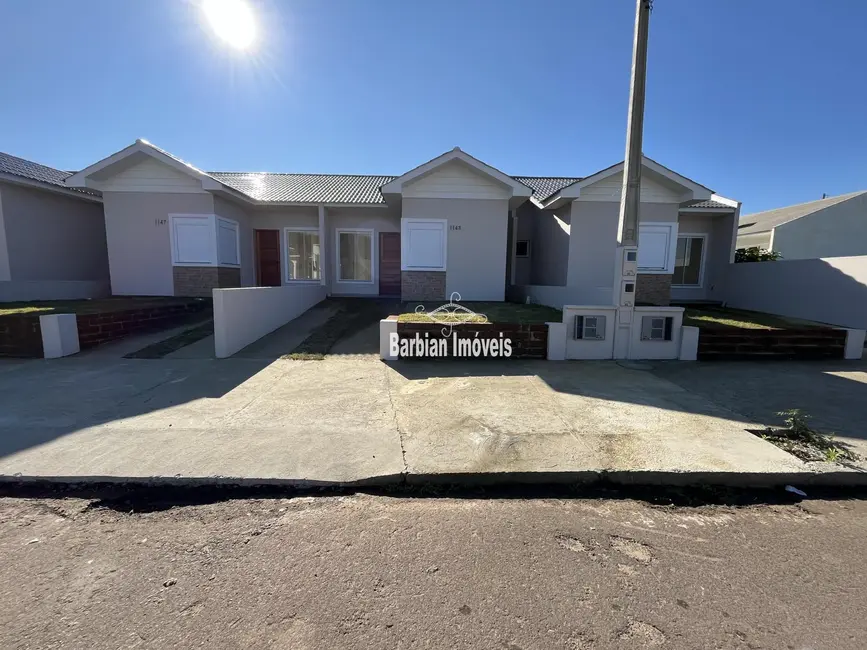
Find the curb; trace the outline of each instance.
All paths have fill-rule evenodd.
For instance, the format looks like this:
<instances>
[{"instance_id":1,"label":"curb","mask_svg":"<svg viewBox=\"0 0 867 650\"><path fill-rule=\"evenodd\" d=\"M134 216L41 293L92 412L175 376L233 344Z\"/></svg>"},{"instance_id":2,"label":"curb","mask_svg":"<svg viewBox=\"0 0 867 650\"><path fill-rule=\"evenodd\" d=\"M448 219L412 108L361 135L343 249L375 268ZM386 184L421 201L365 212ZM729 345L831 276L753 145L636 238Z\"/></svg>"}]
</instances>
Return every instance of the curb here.
<instances>
[{"instance_id":1,"label":"curb","mask_svg":"<svg viewBox=\"0 0 867 650\"><path fill-rule=\"evenodd\" d=\"M759 488L783 488L787 485L833 488L859 488L867 486L867 472L852 470L821 472L707 472L586 470L573 472L439 473L435 474L403 473L369 477L350 481L333 481L296 478L253 478L222 476L204 477L161 476L145 477L101 476L46 476L0 475L0 488L15 486L50 487L56 489L85 486L112 488L273 488L302 491L405 487L446 486L461 488L516 488L536 486L579 487L583 488L602 487L708 488L719 487L740 489Z\"/></svg>"}]
</instances>

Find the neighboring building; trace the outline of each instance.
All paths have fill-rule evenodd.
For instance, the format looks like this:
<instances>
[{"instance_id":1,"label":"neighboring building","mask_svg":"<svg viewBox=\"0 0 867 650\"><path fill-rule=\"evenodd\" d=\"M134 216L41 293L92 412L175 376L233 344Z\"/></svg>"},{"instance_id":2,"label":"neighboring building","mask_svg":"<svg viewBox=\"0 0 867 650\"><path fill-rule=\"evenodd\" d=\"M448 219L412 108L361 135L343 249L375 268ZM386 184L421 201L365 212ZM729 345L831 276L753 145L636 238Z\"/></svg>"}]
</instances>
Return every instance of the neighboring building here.
<instances>
[{"instance_id":1,"label":"neighboring building","mask_svg":"<svg viewBox=\"0 0 867 650\"><path fill-rule=\"evenodd\" d=\"M784 259L802 259L867 255L867 191L861 191L743 216L738 224L737 248L758 247L780 253Z\"/></svg>"},{"instance_id":2,"label":"neighboring building","mask_svg":"<svg viewBox=\"0 0 867 650\"><path fill-rule=\"evenodd\" d=\"M330 295L398 296L406 300L443 300L456 291L466 300L534 299L551 304L613 304L615 255L622 163L585 178L511 177L456 148L400 176L205 172L142 140L68 178L66 184L102 192L113 294L143 295L210 295L211 288L321 283ZM670 299L715 299L722 268L732 261L739 203L713 195L712 191L645 158L640 231L638 301L667 305Z\"/></svg>"},{"instance_id":3,"label":"neighboring building","mask_svg":"<svg viewBox=\"0 0 867 650\"><path fill-rule=\"evenodd\" d=\"M92 298L108 296L109 292L109 273L102 203L99 191L71 188L63 183L70 174L0 152L0 302L17 301Z\"/></svg>"}]
</instances>

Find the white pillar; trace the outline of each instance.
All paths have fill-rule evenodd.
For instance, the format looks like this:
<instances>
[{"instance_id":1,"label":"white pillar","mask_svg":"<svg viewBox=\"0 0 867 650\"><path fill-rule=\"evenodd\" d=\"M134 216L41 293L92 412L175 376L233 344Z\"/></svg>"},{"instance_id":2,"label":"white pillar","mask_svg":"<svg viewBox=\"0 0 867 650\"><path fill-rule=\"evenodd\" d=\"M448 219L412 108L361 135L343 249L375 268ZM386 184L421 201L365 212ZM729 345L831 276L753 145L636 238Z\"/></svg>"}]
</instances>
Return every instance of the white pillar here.
<instances>
[{"instance_id":1,"label":"white pillar","mask_svg":"<svg viewBox=\"0 0 867 650\"><path fill-rule=\"evenodd\" d=\"M681 340L679 356L678 359L686 361L693 361L697 360L697 352L699 336L699 328L691 326L681 326Z\"/></svg>"},{"instance_id":2,"label":"white pillar","mask_svg":"<svg viewBox=\"0 0 867 650\"><path fill-rule=\"evenodd\" d=\"M844 359L861 359L863 355L865 340L865 330L851 329L847 329L846 341L844 351Z\"/></svg>"},{"instance_id":3,"label":"white pillar","mask_svg":"<svg viewBox=\"0 0 867 650\"><path fill-rule=\"evenodd\" d=\"M77 327L77 319L75 314L57 314L53 315L43 315L39 317L43 348L43 358L56 358L68 356L80 352L80 346Z\"/></svg>"},{"instance_id":4,"label":"white pillar","mask_svg":"<svg viewBox=\"0 0 867 650\"><path fill-rule=\"evenodd\" d=\"M548 337L547 360L566 360L566 343L567 327L564 322L548 322Z\"/></svg>"},{"instance_id":5,"label":"white pillar","mask_svg":"<svg viewBox=\"0 0 867 650\"><path fill-rule=\"evenodd\" d=\"M383 360L396 360L399 356L392 353L390 346L393 334L396 338L397 332L397 320L389 319L382 319L380 322L380 358Z\"/></svg>"}]
</instances>

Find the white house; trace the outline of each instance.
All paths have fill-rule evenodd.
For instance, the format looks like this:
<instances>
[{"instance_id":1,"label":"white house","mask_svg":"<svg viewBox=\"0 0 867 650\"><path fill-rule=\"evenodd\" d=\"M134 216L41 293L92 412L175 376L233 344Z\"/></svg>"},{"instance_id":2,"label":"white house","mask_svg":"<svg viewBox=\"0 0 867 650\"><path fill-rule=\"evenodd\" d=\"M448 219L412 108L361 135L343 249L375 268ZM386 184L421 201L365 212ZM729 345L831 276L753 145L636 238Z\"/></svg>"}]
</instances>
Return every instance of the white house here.
<instances>
[{"instance_id":1,"label":"white house","mask_svg":"<svg viewBox=\"0 0 867 650\"><path fill-rule=\"evenodd\" d=\"M612 304L615 285L615 245L623 167L621 163L582 178L512 177L456 148L399 176L205 172L140 139L130 146L65 179L66 186L98 190L103 196L112 292L125 295L210 295L212 288L320 283L329 295L393 296L408 300L442 300L456 290L466 300L532 299L549 304ZM713 194L712 190L645 157L642 186L636 302L667 305L670 300L711 300L718 296L722 270L733 258L739 203Z\"/></svg>"},{"instance_id":2,"label":"white house","mask_svg":"<svg viewBox=\"0 0 867 650\"><path fill-rule=\"evenodd\" d=\"M743 216L739 221L737 243L737 248L759 247L780 253L784 259L807 259L867 255L867 190L847 194Z\"/></svg>"}]
</instances>

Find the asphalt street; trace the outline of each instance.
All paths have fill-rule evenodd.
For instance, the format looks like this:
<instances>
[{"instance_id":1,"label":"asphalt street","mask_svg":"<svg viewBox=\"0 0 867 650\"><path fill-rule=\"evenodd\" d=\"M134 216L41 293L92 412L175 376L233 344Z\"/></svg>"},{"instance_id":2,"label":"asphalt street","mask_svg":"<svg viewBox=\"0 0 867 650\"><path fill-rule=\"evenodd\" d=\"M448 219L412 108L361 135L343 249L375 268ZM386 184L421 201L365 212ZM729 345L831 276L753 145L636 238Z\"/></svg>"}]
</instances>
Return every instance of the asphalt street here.
<instances>
[{"instance_id":1,"label":"asphalt street","mask_svg":"<svg viewBox=\"0 0 867 650\"><path fill-rule=\"evenodd\" d=\"M80 498L0 498L0 648L292 648L488 648L501 650L631 648L862 649L867 637L867 501L837 499L770 505L656 505L631 499L421 498L357 494L345 496L238 499L178 506Z\"/></svg>"}]
</instances>

